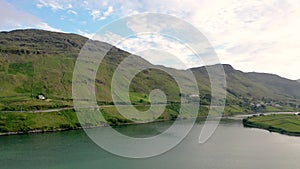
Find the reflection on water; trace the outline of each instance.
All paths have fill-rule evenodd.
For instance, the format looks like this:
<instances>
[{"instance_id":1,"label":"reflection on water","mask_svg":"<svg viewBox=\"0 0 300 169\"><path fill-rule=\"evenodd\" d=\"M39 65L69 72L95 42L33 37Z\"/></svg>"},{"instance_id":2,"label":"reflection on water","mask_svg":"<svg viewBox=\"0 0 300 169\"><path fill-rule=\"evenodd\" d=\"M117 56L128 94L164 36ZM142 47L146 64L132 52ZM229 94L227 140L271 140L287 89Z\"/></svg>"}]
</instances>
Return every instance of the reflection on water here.
<instances>
[{"instance_id":1,"label":"reflection on water","mask_svg":"<svg viewBox=\"0 0 300 169\"><path fill-rule=\"evenodd\" d=\"M101 149L88 138L83 131L73 131L53 133L11 136L0 137L0 169L22 169L26 168L35 169L80 169L84 168L89 169L114 169L118 168L127 169L138 169L142 168L149 169L197 169L231 169L235 168L248 169L258 168L269 169L281 169L285 168L292 169L299 169L300 145L300 137L287 136L258 129L243 128L241 121L231 120L222 121L216 132L210 140L202 145L197 143L202 124L200 123L196 125L186 139L175 148L166 153L156 157L145 159L128 159L115 156ZM171 123L166 122L141 125L120 126L115 129L129 136L146 137L155 135L165 130ZM91 130L101 130L103 137L109 138L109 134L104 127Z\"/></svg>"}]
</instances>

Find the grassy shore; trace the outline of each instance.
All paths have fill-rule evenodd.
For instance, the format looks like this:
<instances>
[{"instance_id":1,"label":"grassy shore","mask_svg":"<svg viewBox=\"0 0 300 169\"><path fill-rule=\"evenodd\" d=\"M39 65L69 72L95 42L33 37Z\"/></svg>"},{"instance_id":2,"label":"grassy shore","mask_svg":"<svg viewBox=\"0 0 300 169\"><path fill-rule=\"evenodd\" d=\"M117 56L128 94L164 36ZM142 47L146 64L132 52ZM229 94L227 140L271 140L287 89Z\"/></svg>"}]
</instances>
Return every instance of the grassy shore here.
<instances>
[{"instance_id":1,"label":"grassy shore","mask_svg":"<svg viewBox=\"0 0 300 169\"><path fill-rule=\"evenodd\" d=\"M29 133L35 133L56 131L71 130L80 129L84 127L94 127L110 125L116 126L118 125L133 124L134 122L126 118L119 114L117 109L112 105L105 105L100 107L101 112L105 119L98 119L95 117L91 117L92 119L88 120L88 123L84 124L79 122L75 110L71 109L64 109L46 112L36 110L34 111L26 111L26 108L23 112L19 111L0 111L0 135L20 134ZM175 120L177 117L181 106L177 103L167 105L165 110L159 117L155 117L155 112L148 114L142 115L148 121L164 121ZM228 116L250 112L238 106L226 106L224 112L224 116ZM198 117L206 118L208 111L208 106L201 106L199 112ZM149 109L149 105L136 105L137 109L143 112ZM251 126L255 124L251 121L255 119L249 118L245 125ZM182 117L187 119L190 118L187 113L186 117ZM269 129L269 126L263 126L264 128ZM126 111L126 106L122 108ZM295 128L291 125L291 129ZM284 131L280 130L280 132L286 132ZM299 127L297 130L300 131ZM139 115L134 116L138 117Z\"/></svg>"},{"instance_id":2,"label":"grassy shore","mask_svg":"<svg viewBox=\"0 0 300 169\"><path fill-rule=\"evenodd\" d=\"M243 122L244 126L258 128L267 130L271 132L277 132L283 134L296 136L300 136L300 115L292 114L278 114L274 115L265 115L255 116L249 117L243 120Z\"/></svg>"},{"instance_id":3,"label":"grassy shore","mask_svg":"<svg viewBox=\"0 0 300 169\"><path fill-rule=\"evenodd\" d=\"M2 112L0 116L0 134L4 135L5 134L16 134L23 133L51 131L64 130L76 129L81 127L81 126L74 111L72 110L67 110L63 111L55 112L42 113L20 112L10 112L8 113Z\"/></svg>"},{"instance_id":4,"label":"grassy shore","mask_svg":"<svg viewBox=\"0 0 300 169\"><path fill-rule=\"evenodd\" d=\"M0 112L0 135L22 134L31 133L36 133L57 131L72 130L80 129L84 127L94 127L110 125L115 126L117 125L134 124L134 122L125 118L120 114L118 112L114 106L110 106L106 107L101 107L100 109L103 116L106 120L94 118L88 121L89 123L85 124L79 122L77 115L74 109L65 110L50 112L34 112L30 111L18 112ZM161 121L174 120L177 118L180 106L176 104L172 105L168 105L165 110L155 121ZM200 110L199 116L205 117L209 108L203 107ZM142 111L149 109L149 106L139 106L135 107ZM151 115L144 118L154 119ZM126 109L126 107L123 108Z\"/></svg>"}]
</instances>

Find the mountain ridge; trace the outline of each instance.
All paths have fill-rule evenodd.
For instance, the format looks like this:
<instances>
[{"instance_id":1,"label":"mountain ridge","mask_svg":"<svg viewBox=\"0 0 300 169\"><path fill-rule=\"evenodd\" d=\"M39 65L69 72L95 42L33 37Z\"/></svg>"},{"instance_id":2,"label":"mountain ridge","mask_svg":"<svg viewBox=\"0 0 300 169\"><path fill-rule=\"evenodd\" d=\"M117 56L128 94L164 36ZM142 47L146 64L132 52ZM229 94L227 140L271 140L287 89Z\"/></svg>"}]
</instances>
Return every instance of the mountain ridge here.
<instances>
[{"instance_id":1,"label":"mountain ridge","mask_svg":"<svg viewBox=\"0 0 300 169\"><path fill-rule=\"evenodd\" d=\"M9 109L8 105L17 109L29 102L34 102L32 108L37 105L52 104L49 102L40 102L33 99L39 94L43 94L57 104L65 106L72 104L67 101L72 100L72 90L71 92L72 74L76 59L82 47L89 39L80 35L46 31L42 30L29 29L27 30L18 30L6 32L0 32L0 74L2 78L0 81L0 98L5 98L0 101L0 108ZM227 104L237 105L249 108L251 104L263 102L275 102L282 105L287 105L291 104L295 107L300 98L300 84L296 81L284 78L277 75L264 73L243 72L235 69L230 64L223 64L227 82ZM130 89L132 101L136 103L149 101L149 92L157 87L164 90L171 101L179 101L179 91L174 80L167 74L158 70L148 70L139 73L132 83ZM98 101L106 103L112 102L110 91L110 82L114 71L122 60L131 54L104 42L96 41L91 41L96 43L101 48L106 48L111 47L99 69L95 80L97 92L102 93L101 97L97 95ZM210 82L205 68L216 65L209 65L188 69L193 72L199 84L201 98L204 104L209 104ZM171 68L167 68L175 72L185 71ZM141 58L142 63L147 61Z\"/></svg>"}]
</instances>

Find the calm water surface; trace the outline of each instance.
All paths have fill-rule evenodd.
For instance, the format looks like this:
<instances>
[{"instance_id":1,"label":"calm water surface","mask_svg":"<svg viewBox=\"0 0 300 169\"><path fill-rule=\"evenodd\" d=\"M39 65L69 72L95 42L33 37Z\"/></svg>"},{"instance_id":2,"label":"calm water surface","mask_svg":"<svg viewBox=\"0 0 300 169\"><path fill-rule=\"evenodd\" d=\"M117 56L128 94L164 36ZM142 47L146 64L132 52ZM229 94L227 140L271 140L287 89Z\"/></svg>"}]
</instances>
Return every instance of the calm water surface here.
<instances>
[{"instance_id":1,"label":"calm water surface","mask_svg":"<svg viewBox=\"0 0 300 169\"><path fill-rule=\"evenodd\" d=\"M88 138L83 131L73 131L53 133L11 136L0 137L0 169L118 169L201 169L255 169L259 168L264 169L300 169L300 137L287 136L258 129L244 128L240 120L234 121L223 121L212 138L206 143L201 145L197 143L202 124L197 124L187 138L175 148L166 153L156 157L145 159L129 159L115 156L101 149ZM171 123L152 123L154 124L124 126L116 128L121 132L131 136L144 137L148 135L154 135L164 130ZM108 133L106 128L93 129L94 130L101 130L103 137L109 138Z\"/></svg>"}]
</instances>

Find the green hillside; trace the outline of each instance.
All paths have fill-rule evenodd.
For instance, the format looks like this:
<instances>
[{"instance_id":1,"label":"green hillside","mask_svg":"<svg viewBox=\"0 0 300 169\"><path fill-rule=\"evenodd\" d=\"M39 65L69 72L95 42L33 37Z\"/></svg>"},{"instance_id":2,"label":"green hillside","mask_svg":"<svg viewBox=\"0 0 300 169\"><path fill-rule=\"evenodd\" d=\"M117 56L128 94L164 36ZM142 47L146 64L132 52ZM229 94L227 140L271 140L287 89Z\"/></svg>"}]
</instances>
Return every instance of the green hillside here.
<instances>
[{"instance_id":1,"label":"green hillside","mask_svg":"<svg viewBox=\"0 0 300 169\"><path fill-rule=\"evenodd\" d=\"M72 80L74 65L77 57L82 47L88 39L79 35L36 30L28 29L30 30L17 30L9 32L0 32L0 110L22 110L43 109L72 106ZM226 73L227 85L227 106L226 111L229 113L240 113L245 111L294 110L300 98L300 83L274 75L254 73L246 73L236 70L229 65L224 65L224 69ZM149 69L138 74L131 83L130 90L131 101L135 104L146 104L149 100L149 94L151 90L159 88L166 93L169 102L178 102L180 97L179 89L173 78L165 72L155 69ZM97 101L101 104L111 104L112 100L110 90L112 76L120 62L131 54L106 43L95 41L97 48L102 49L112 48L104 59L100 66L95 80ZM210 84L205 67L191 69L197 79L200 91L202 104L210 104ZM36 97L40 94L46 95L47 100L38 100ZM179 74L185 70L180 70L169 69ZM141 62L149 63L141 58L139 58ZM260 103L263 106L255 106Z\"/></svg>"}]
</instances>

